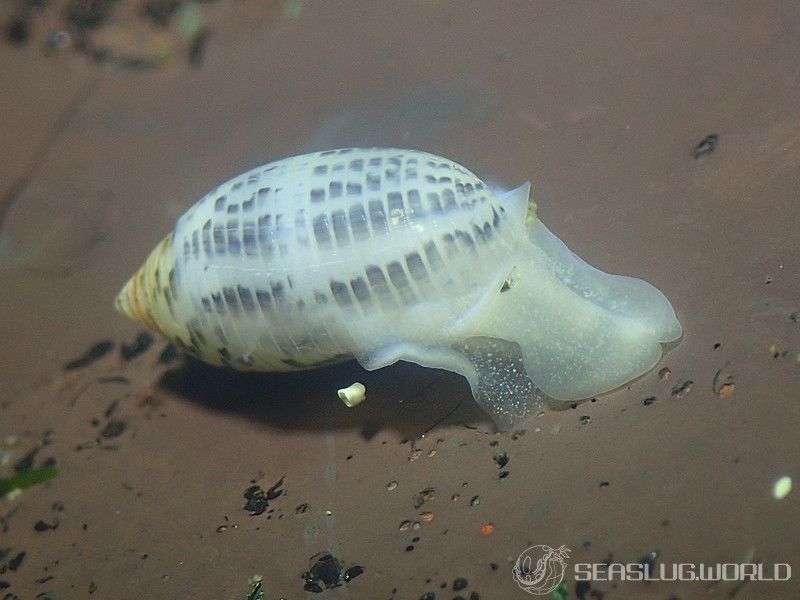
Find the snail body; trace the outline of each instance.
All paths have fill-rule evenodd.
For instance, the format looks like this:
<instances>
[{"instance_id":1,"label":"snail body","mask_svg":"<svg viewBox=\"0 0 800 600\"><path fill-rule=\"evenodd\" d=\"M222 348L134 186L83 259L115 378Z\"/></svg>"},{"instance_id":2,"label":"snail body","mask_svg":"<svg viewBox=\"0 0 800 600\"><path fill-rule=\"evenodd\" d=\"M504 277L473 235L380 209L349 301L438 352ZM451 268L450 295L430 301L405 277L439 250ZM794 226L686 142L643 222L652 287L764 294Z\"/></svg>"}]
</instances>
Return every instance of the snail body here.
<instances>
[{"instance_id":1,"label":"snail body","mask_svg":"<svg viewBox=\"0 0 800 600\"><path fill-rule=\"evenodd\" d=\"M578 258L538 220L527 183L509 192L497 193L467 169L444 158L420 151L391 149L341 149L286 158L249 171L217 187L188 210L116 297L116 309L164 335L188 353L210 363L242 370L283 371L314 368L354 357L367 369L375 369L403 360L464 374L477 400L500 422L512 422L539 408L545 397L571 401L612 390L652 368L662 356L661 344L681 337L681 327L670 304L660 291L642 280L603 273Z\"/></svg>"}]
</instances>

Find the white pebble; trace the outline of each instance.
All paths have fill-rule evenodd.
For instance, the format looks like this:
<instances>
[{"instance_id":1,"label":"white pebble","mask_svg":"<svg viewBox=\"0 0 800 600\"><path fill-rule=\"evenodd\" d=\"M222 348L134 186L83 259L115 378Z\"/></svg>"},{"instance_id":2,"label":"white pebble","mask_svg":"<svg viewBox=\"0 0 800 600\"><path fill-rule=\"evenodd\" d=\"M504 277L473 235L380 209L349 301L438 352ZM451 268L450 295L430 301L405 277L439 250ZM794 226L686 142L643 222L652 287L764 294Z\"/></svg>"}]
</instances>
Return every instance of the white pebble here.
<instances>
[{"instance_id":1,"label":"white pebble","mask_svg":"<svg viewBox=\"0 0 800 600\"><path fill-rule=\"evenodd\" d=\"M787 496L792 490L792 481L791 477L787 476L783 476L776 481L773 486L773 497L777 500L781 500Z\"/></svg>"},{"instance_id":2,"label":"white pebble","mask_svg":"<svg viewBox=\"0 0 800 600\"><path fill-rule=\"evenodd\" d=\"M366 389L364 385L358 382L356 382L348 387L344 388L338 390L338 396L343 401L346 406L351 408L363 402L365 398Z\"/></svg>"}]
</instances>

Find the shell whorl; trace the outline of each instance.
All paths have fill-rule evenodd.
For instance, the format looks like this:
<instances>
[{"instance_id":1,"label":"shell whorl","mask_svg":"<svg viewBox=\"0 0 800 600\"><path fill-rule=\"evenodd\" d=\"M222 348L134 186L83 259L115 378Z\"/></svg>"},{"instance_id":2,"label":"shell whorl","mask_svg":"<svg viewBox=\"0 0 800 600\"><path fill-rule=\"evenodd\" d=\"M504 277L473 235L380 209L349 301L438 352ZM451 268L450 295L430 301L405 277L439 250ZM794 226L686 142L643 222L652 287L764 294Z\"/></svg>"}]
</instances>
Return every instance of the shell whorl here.
<instances>
[{"instance_id":1,"label":"shell whorl","mask_svg":"<svg viewBox=\"0 0 800 600\"><path fill-rule=\"evenodd\" d=\"M453 302L464 296L464 311L500 277L524 230L527 192L525 187L521 214L503 203L483 181L461 165L425 152L391 149L340 149L287 158L251 170L217 187L188 210L117 297L117 309L175 341L182 349L212 363L246 369L279 370L310 368L350 356L368 342L353 339L359 332L377 328L402 333L417 326L413 311L441 312L443 326L453 318Z\"/></svg>"}]
</instances>

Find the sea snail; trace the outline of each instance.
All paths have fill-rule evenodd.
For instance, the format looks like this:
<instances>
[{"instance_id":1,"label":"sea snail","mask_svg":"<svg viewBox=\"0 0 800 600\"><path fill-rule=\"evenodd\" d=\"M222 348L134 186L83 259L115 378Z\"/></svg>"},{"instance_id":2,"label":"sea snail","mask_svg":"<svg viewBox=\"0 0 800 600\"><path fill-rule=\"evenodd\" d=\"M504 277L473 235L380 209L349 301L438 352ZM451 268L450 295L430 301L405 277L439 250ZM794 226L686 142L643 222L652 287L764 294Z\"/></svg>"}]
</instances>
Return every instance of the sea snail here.
<instances>
[{"instance_id":1,"label":"sea snail","mask_svg":"<svg viewBox=\"0 0 800 600\"><path fill-rule=\"evenodd\" d=\"M369 371L403 360L460 373L468 380L475 399L503 427L540 409L547 398L570 401L591 397L618 387L650 370L661 358L662 344L680 338L682 331L671 304L659 290L642 280L600 272L575 255L538 220L528 182L509 192L496 192L466 168L439 156L415 150L350 148L312 153L279 160L251 170L221 185L191 207L118 294L115 307L176 343L182 350L207 362L243 370L284 371L313 368L353 357Z\"/></svg>"}]
</instances>

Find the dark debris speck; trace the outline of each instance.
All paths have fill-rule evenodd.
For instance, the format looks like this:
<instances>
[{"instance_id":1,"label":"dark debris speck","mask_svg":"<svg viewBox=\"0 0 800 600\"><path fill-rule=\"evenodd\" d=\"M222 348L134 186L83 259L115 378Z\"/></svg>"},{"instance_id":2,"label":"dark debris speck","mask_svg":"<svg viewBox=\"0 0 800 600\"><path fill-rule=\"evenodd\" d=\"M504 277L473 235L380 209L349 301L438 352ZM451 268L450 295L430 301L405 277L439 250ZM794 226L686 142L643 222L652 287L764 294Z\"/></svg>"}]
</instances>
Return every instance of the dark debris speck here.
<instances>
[{"instance_id":1,"label":"dark debris speck","mask_svg":"<svg viewBox=\"0 0 800 600\"><path fill-rule=\"evenodd\" d=\"M91 347L81 356L68 362L64 366L64 370L72 370L84 368L108 354L114 348L114 342L110 340L102 340Z\"/></svg>"},{"instance_id":2,"label":"dark debris speck","mask_svg":"<svg viewBox=\"0 0 800 600\"><path fill-rule=\"evenodd\" d=\"M246 503L243 508L250 513L250 516L255 516L263 514L268 509L268 502L263 493L259 493L248 498Z\"/></svg>"},{"instance_id":3,"label":"dark debris speck","mask_svg":"<svg viewBox=\"0 0 800 600\"><path fill-rule=\"evenodd\" d=\"M14 464L13 469L15 473L23 473L29 471L33 469L35 459L38 453L41 449L41 447L37 447L30 451L18 461Z\"/></svg>"},{"instance_id":4,"label":"dark debris speck","mask_svg":"<svg viewBox=\"0 0 800 600\"><path fill-rule=\"evenodd\" d=\"M509 460L508 456L506 452L500 452L495 454L493 458L494 462L496 463L497 467L502 469L504 467L508 464Z\"/></svg>"},{"instance_id":5,"label":"dark debris speck","mask_svg":"<svg viewBox=\"0 0 800 600\"><path fill-rule=\"evenodd\" d=\"M16 46L21 46L27 41L30 29L28 21L21 17L17 17L10 20L6 27L6 39L12 44Z\"/></svg>"},{"instance_id":6,"label":"dark debris speck","mask_svg":"<svg viewBox=\"0 0 800 600\"><path fill-rule=\"evenodd\" d=\"M43 520L37 520L34 526L34 530L38 532L42 532L50 530L55 530L58 526L58 522L51 524Z\"/></svg>"},{"instance_id":7,"label":"dark debris speck","mask_svg":"<svg viewBox=\"0 0 800 600\"><path fill-rule=\"evenodd\" d=\"M119 405L120 401L119 399L114 399L109 405L104 412L105 419L109 419L117 409Z\"/></svg>"},{"instance_id":8,"label":"dark debris speck","mask_svg":"<svg viewBox=\"0 0 800 600\"><path fill-rule=\"evenodd\" d=\"M265 491L258 485L252 485L247 488L244 493L244 497L247 501L243 508L250 513L250 516L255 516L263 514L269 506L269 502L279 497L283 494L282 486L286 477L282 477L277 483Z\"/></svg>"},{"instance_id":9,"label":"dark debris speck","mask_svg":"<svg viewBox=\"0 0 800 600\"><path fill-rule=\"evenodd\" d=\"M357 565L352 567L351 567L344 572L343 579L346 583L350 581L356 577L364 573L364 567Z\"/></svg>"},{"instance_id":10,"label":"dark debris speck","mask_svg":"<svg viewBox=\"0 0 800 600\"><path fill-rule=\"evenodd\" d=\"M364 567L356 565L345 570L343 562L328 552L321 552L309 558L310 568L301 575L304 582L304 589L309 592L318 593L341 585L364 573Z\"/></svg>"},{"instance_id":11,"label":"dark debris speck","mask_svg":"<svg viewBox=\"0 0 800 600\"><path fill-rule=\"evenodd\" d=\"M680 385L673 388L671 394L673 398L681 398L688 394L692 389L694 383L692 380L688 380Z\"/></svg>"},{"instance_id":12,"label":"dark debris speck","mask_svg":"<svg viewBox=\"0 0 800 600\"><path fill-rule=\"evenodd\" d=\"M139 333L131 344L122 344L120 351L121 356L124 360L129 361L146 351L151 346L154 341L154 337L149 333L144 331Z\"/></svg>"},{"instance_id":13,"label":"dark debris speck","mask_svg":"<svg viewBox=\"0 0 800 600\"><path fill-rule=\"evenodd\" d=\"M285 477L282 477L281 479L266 491L266 496L268 500L272 500L278 498L284 491L280 489L284 482Z\"/></svg>"},{"instance_id":14,"label":"dark debris speck","mask_svg":"<svg viewBox=\"0 0 800 600\"><path fill-rule=\"evenodd\" d=\"M316 593L320 593L324 591L323 587L314 581L309 582L305 582L304 589L309 592Z\"/></svg>"},{"instance_id":15,"label":"dark debris speck","mask_svg":"<svg viewBox=\"0 0 800 600\"><path fill-rule=\"evenodd\" d=\"M19 553L12 558L8 561L7 566L10 571L17 571L21 565L26 555L25 551Z\"/></svg>"},{"instance_id":16,"label":"dark debris speck","mask_svg":"<svg viewBox=\"0 0 800 600\"><path fill-rule=\"evenodd\" d=\"M206 46L211 33L210 28L202 28L194 35L191 41L189 51L189 64L193 67L199 66L202 62Z\"/></svg>"},{"instance_id":17,"label":"dark debris speck","mask_svg":"<svg viewBox=\"0 0 800 600\"><path fill-rule=\"evenodd\" d=\"M694 160L699 160L707 157L715 150L719 142L719 136L716 134L709 134L694 148L693 153Z\"/></svg>"},{"instance_id":18,"label":"dark debris speck","mask_svg":"<svg viewBox=\"0 0 800 600\"><path fill-rule=\"evenodd\" d=\"M125 422L121 420L111 419L101 431L100 434L103 438L110 439L118 437L128 428Z\"/></svg>"},{"instance_id":19,"label":"dark debris speck","mask_svg":"<svg viewBox=\"0 0 800 600\"><path fill-rule=\"evenodd\" d=\"M162 364L171 364L178 360L180 356L180 353L175 345L169 344L165 346L160 355L158 361Z\"/></svg>"}]
</instances>

